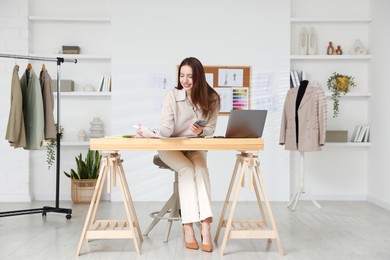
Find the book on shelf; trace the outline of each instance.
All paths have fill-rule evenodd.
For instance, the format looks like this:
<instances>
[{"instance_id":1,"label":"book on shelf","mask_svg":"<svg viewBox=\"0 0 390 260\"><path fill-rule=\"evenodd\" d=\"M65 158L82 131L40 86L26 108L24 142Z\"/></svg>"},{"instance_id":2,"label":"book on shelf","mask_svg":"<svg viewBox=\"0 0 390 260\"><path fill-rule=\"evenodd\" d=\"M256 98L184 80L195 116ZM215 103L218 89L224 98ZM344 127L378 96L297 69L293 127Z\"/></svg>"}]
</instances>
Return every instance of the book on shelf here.
<instances>
[{"instance_id":1,"label":"book on shelf","mask_svg":"<svg viewBox=\"0 0 390 260\"><path fill-rule=\"evenodd\" d=\"M366 131L363 142L369 142L370 141L369 137L370 131L370 127L368 124L366 127Z\"/></svg>"},{"instance_id":2,"label":"book on shelf","mask_svg":"<svg viewBox=\"0 0 390 260\"><path fill-rule=\"evenodd\" d=\"M369 125L359 125L355 126L354 132L351 139L352 142L367 142L369 141L369 137L370 129Z\"/></svg>"},{"instance_id":3,"label":"book on shelf","mask_svg":"<svg viewBox=\"0 0 390 260\"><path fill-rule=\"evenodd\" d=\"M358 125L356 125L354 131L352 135L351 142L356 142L357 137L360 131L360 126Z\"/></svg>"},{"instance_id":4,"label":"book on shelf","mask_svg":"<svg viewBox=\"0 0 390 260\"><path fill-rule=\"evenodd\" d=\"M63 45L62 48L62 53L65 54L80 54L80 47L78 46L67 46Z\"/></svg>"},{"instance_id":5,"label":"book on shelf","mask_svg":"<svg viewBox=\"0 0 390 260\"><path fill-rule=\"evenodd\" d=\"M298 72L295 70L291 70L290 73L290 77L292 84L292 88L299 87L299 83Z\"/></svg>"},{"instance_id":6,"label":"book on shelf","mask_svg":"<svg viewBox=\"0 0 390 260\"><path fill-rule=\"evenodd\" d=\"M109 74L105 74L103 75L102 76L99 85L98 91L101 92L110 92L111 90L111 75Z\"/></svg>"},{"instance_id":7,"label":"book on shelf","mask_svg":"<svg viewBox=\"0 0 390 260\"><path fill-rule=\"evenodd\" d=\"M292 88L299 87L302 80L306 80L306 73L305 71L291 70L290 73L290 88Z\"/></svg>"}]
</instances>

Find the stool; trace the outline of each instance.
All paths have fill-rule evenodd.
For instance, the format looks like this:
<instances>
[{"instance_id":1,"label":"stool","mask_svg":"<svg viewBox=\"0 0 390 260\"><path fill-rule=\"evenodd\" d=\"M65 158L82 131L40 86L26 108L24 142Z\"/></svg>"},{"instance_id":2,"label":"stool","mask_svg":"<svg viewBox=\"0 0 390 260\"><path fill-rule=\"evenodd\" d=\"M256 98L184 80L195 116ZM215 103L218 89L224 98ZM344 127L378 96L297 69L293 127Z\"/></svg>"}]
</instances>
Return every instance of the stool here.
<instances>
[{"instance_id":1,"label":"stool","mask_svg":"<svg viewBox=\"0 0 390 260\"><path fill-rule=\"evenodd\" d=\"M147 236L148 234L161 219L164 219L168 221L167 226L167 230L166 230L164 242L167 242L168 240L172 224L173 221L177 221L181 220L180 213L180 203L178 189L178 174L175 170L175 180L173 184L173 193L168 200L161 209L160 211L153 212L149 215L154 219L145 232L144 235ZM174 171L170 167L163 162L158 155L155 155L153 159L153 163L161 169L168 169ZM169 217L164 215L169 214Z\"/></svg>"}]
</instances>

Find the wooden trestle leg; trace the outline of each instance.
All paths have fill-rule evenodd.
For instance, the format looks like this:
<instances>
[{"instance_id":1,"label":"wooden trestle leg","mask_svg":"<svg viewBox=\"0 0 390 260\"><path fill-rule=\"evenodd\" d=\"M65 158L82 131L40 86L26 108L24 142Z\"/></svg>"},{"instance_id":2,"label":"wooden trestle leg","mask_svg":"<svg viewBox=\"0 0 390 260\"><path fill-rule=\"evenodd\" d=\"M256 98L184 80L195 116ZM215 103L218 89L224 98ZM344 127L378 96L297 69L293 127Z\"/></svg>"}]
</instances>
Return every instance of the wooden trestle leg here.
<instances>
[{"instance_id":1,"label":"wooden trestle leg","mask_svg":"<svg viewBox=\"0 0 390 260\"><path fill-rule=\"evenodd\" d=\"M133 239L135 249L138 255L140 255L140 250L135 231L136 228L141 243L143 239L135 209L132 199L119 154L112 151L103 154L102 162L96 186L93 195L82 232L76 253L77 256L80 255L81 248L84 241L88 242L88 239ZM108 180L108 188L110 191L111 181L112 178L115 185L117 175L119 178L119 183L127 219L123 220L96 220L96 215L99 204L105 181Z\"/></svg>"},{"instance_id":2,"label":"wooden trestle leg","mask_svg":"<svg viewBox=\"0 0 390 260\"><path fill-rule=\"evenodd\" d=\"M220 255L223 256L227 241L229 238L240 239L275 239L280 255L284 255L282 244L277 230L269 202L265 192L264 185L260 173L258 156L253 154L253 152L242 152L241 154L237 154L236 162L232 177L218 225L215 237L215 242L217 243L221 228L225 228L225 231L220 249ZM255 191L258 204L262 220L233 220L234 214L236 207L239 193L242 186L244 186L244 178L247 167L249 171L250 188ZM234 197L232 201L228 218L226 221L225 216L232 192L239 168L240 168L238 179L235 190ZM263 208L259 190L260 190L265 204L271 226L268 226L265 213Z\"/></svg>"}]
</instances>

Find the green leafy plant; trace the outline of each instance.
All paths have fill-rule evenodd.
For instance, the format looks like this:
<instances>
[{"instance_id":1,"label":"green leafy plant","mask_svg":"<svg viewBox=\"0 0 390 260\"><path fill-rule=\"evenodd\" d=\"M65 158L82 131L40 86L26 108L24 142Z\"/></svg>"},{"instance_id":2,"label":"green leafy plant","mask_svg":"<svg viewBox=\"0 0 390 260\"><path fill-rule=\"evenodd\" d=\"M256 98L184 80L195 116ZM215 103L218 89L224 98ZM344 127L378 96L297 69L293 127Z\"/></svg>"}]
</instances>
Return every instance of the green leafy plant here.
<instances>
[{"instance_id":1,"label":"green leafy plant","mask_svg":"<svg viewBox=\"0 0 390 260\"><path fill-rule=\"evenodd\" d=\"M76 170L72 169L68 172L70 173L64 171L64 174L68 177L72 179L94 179L98 178L101 159L102 157L98 151L94 151L88 150L87 155L84 160L81 152L77 157L75 157L77 168Z\"/></svg>"},{"instance_id":2,"label":"green leafy plant","mask_svg":"<svg viewBox=\"0 0 390 260\"><path fill-rule=\"evenodd\" d=\"M49 139L47 143L47 156L46 161L48 165L49 170L55 161L57 142L56 138L52 138L54 139ZM64 128L61 125L60 127L60 139L62 139L63 135ZM57 124L55 124L56 128L57 131Z\"/></svg>"},{"instance_id":3,"label":"green leafy plant","mask_svg":"<svg viewBox=\"0 0 390 260\"><path fill-rule=\"evenodd\" d=\"M355 87L356 85L354 81L354 77L352 76L345 75L335 72L328 78L327 82L327 86L328 88L331 92L331 98L333 102L333 116L334 118L338 116L340 107L339 106L339 100L341 96L341 94L346 95L344 94L348 93L351 87Z\"/></svg>"}]
</instances>

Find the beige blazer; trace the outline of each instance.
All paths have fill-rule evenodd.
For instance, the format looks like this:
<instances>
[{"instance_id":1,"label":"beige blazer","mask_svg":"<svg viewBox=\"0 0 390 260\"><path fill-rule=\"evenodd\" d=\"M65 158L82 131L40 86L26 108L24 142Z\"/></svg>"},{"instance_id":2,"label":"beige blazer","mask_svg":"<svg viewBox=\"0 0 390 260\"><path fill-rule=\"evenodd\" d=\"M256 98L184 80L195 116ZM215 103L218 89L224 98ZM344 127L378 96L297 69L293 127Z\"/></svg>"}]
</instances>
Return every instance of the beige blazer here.
<instances>
[{"instance_id":1,"label":"beige blazer","mask_svg":"<svg viewBox=\"0 0 390 260\"><path fill-rule=\"evenodd\" d=\"M284 145L286 150L309 151L316 151L321 150L321 146L325 144L326 127L327 119L327 107L325 94L322 88L318 87L313 87L308 85L298 109L298 116L299 130L298 137L299 143L296 142L296 134L295 111L296 101L298 92L298 88L294 88L289 90L286 96L282 117L279 144Z\"/></svg>"},{"instance_id":2,"label":"beige blazer","mask_svg":"<svg viewBox=\"0 0 390 260\"><path fill-rule=\"evenodd\" d=\"M5 139L9 141L10 145L15 148L24 147L26 146L26 136L24 120L23 111L23 99L21 85L20 80L18 75L19 67L18 65L15 65L13 71L12 77L11 94L11 105L8 122Z\"/></svg>"},{"instance_id":3,"label":"beige blazer","mask_svg":"<svg viewBox=\"0 0 390 260\"><path fill-rule=\"evenodd\" d=\"M43 102L44 116L44 136L45 140L52 139L56 139L56 129L53 112L54 108L54 99L52 89L52 80L50 76L47 71L48 70L42 70L40 73L39 81L41 86Z\"/></svg>"},{"instance_id":4,"label":"beige blazer","mask_svg":"<svg viewBox=\"0 0 390 260\"><path fill-rule=\"evenodd\" d=\"M216 125L219 111L217 109L207 118L203 117L200 109L196 107L193 107L186 96L186 93L184 89L179 90L175 88L166 93L163 101L161 113L160 130L160 135L167 137L171 137L190 136L194 133L190 131L190 127L196 120L200 119L204 119L207 121L206 125L203 129L202 136L212 136L215 130Z\"/></svg>"}]
</instances>

